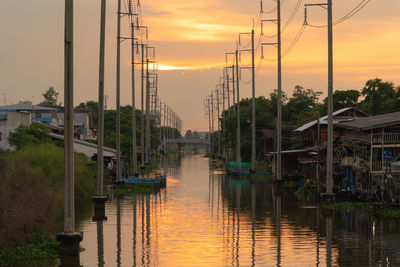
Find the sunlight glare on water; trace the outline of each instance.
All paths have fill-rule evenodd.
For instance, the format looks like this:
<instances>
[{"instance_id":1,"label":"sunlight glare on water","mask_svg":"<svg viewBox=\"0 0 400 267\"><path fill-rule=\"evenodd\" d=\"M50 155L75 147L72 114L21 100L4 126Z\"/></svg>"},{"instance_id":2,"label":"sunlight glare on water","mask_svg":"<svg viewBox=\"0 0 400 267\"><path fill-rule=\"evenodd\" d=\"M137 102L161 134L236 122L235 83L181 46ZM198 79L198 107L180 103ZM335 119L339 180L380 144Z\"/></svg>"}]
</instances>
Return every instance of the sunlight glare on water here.
<instances>
[{"instance_id":1,"label":"sunlight glare on water","mask_svg":"<svg viewBox=\"0 0 400 267\"><path fill-rule=\"evenodd\" d=\"M85 249L81 254L81 265L86 266L397 266L389 264L399 263L399 254L391 249L395 245L399 245L398 230L388 234L383 233L383 222L374 222L375 228L380 228L379 237L372 235L372 219L361 218L351 214L328 217L316 206L303 206L299 204L293 194L278 192L268 183L252 183L248 180L226 177L221 165L200 156L186 156L178 160L169 168L167 187L156 194L142 195L129 195L111 198L106 205L107 220L101 223L94 222L89 218L80 224L80 230L84 232L84 238L81 244Z\"/></svg>"}]
</instances>

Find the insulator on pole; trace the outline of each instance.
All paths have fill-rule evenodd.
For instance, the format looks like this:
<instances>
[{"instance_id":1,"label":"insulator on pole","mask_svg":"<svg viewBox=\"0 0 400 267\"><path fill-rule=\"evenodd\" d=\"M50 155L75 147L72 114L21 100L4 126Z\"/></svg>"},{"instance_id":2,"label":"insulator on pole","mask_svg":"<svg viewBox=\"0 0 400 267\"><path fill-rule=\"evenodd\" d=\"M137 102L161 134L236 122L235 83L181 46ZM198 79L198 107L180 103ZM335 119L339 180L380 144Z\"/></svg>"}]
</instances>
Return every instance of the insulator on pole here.
<instances>
[{"instance_id":1,"label":"insulator on pole","mask_svg":"<svg viewBox=\"0 0 400 267\"><path fill-rule=\"evenodd\" d=\"M304 20L304 25L308 25L307 18L307 7L305 7Z\"/></svg>"}]
</instances>

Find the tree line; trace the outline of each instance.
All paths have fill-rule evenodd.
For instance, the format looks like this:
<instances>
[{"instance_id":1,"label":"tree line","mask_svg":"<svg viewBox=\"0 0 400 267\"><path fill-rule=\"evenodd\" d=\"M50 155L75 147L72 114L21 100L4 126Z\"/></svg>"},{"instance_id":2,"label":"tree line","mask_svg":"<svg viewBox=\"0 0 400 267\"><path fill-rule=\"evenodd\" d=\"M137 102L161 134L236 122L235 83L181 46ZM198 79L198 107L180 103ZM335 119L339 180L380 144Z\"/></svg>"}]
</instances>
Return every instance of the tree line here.
<instances>
[{"instance_id":1,"label":"tree line","mask_svg":"<svg viewBox=\"0 0 400 267\"><path fill-rule=\"evenodd\" d=\"M299 85L294 88L293 94L289 97L283 91L282 98L282 147L284 150L289 149L296 149L304 147L301 135L293 130L304 124L317 118L317 110L321 116L327 115L327 97L321 103L320 99L322 92L314 90L310 88L307 89ZM355 107L371 115L400 111L400 87L391 82L376 78L367 81L362 90L338 90L333 93L333 105L334 111L348 107ZM264 157L265 148L270 151L275 151L274 134L265 137L265 130L275 132L277 112L277 90L274 90L267 98L263 96L256 98L256 135L257 158L261 161ZM251 156L251 99L245 98L240 101L241 149L243 160L250 160ZM233 105L222 113L221 125L226 127L221 131L222 143L233 151L235 147L236 130L237 122L236 105ZM214 133L213 137L216 141L218 136Z\"/></svg>"}]
</instances>

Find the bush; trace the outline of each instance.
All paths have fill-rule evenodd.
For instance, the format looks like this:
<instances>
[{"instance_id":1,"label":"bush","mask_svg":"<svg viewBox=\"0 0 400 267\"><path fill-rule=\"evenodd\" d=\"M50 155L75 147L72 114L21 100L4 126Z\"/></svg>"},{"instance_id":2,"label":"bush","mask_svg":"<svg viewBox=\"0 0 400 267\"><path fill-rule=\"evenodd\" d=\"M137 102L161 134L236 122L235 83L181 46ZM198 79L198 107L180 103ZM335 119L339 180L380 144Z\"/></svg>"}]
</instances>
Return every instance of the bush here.
<instances>
[{"instance_id":1,"label":"bush","mask_svg":"<svg viewBox=\"0 0 400 267\"><path fill-rule=\"evenodd\" d=\"M316 192L315 188L312 187L307 184L302 185L304 186L299 187L295 194L298 198L299 200L304 201L310 201L314 199L315 199L316 193Z\"/></svg>"},{"instance_id":2,"label":"bush","mask_svg":"<svg viewBox=\"0 0 400 267\"><path fill-rule=\"evenodd\" d=\"M19 150L25 146L29 144L35 144L46 143L50 142L50 138L46 135L51 131L49 127L43 124L35 122L30 125L31 126L26 126L22 125L18 127L14 133L11 133L8 139L10 145L15 146Z\"/></svg>"},{"instance_id":3,"label":"bush","mask_svg":"<svg viewBox=\"0 0 400 267\"><path fill-rule=\"evenodd\" d=\"M2 161L0 165L5 168L0 169L0 221L0 248L9 247L17 245L24 245L27 241L26 237L36 233L46 234L54 231L56 226L57 221L62 219L63 211L64 179L64 163L63 148L58 147L52 143L43 143L41 144L27 144L17 152L8 152L6 158L0 158ZM83 155L79 154L75 154L75 193L76 207L78 208L90 199L94 193L96 184L95 181L96 173L93 164Z\"/></svg>"}]
</instances>

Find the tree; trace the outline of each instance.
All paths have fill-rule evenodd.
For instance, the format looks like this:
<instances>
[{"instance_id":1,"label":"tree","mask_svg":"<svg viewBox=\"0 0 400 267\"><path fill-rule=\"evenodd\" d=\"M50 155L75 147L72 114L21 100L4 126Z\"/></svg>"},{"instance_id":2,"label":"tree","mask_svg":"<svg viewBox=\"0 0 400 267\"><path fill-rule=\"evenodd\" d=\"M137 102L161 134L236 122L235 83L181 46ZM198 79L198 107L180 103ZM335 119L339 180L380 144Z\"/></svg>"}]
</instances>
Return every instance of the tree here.
<instances>
[{"instance_id":1,"label":"tree","mask_svg":"<svg viewBox=\"0 0 400 267\"><path fill-rule=\"evenodd\" d=\"M57 105L57 98L59 94L54 88L53 86L50 86L48 90L47 90L43 93L44 101L40 103L43 104L50 105L54 106Z\"/></svg>"},{"instance_id":2,"label":"tree","mask_svg":"<svg viewBox=\"0 0 400 267\"><path fill-rule=\"evenodd\" d=\"M46 135L51 131L49 127L40 123L33 123L29 126L22 125L17 128L15 132L11 133L8 139L10 144L14 146L19 150L25 146L29 144L37 144L49 142L50 138Z\"/></svg>"},{"instance_id":3,"label":"tree","mask_svg":"<svg viewBox=\"0 0 400 267\"><path fill-rule=\"evenodd\" d=\"M333 110L335 111L343 108L350 107L356 107L358 103L358 100L361 95L361 93L357 90L341 90L343 91L338 90L333 93ZM324 109L327 109L328 102L328 98L324 98Z\"/></svg>"},{"instance_id":4,"label":"tree","mask_svg":"<svg viewBox=\"0 0 400 267\"><path fill-rule=\"evenodd\" d=\"M384 82L380 79L377 78L372 80L367 80L366 84L361 93L365 98L363 102L362 100L361 106L364 111L368 113L374 114L390 112L397 110L399 106L399 102L397 98L399 93L395 89L395 85L391 82Z\"/></svg>"}]
</instances>

